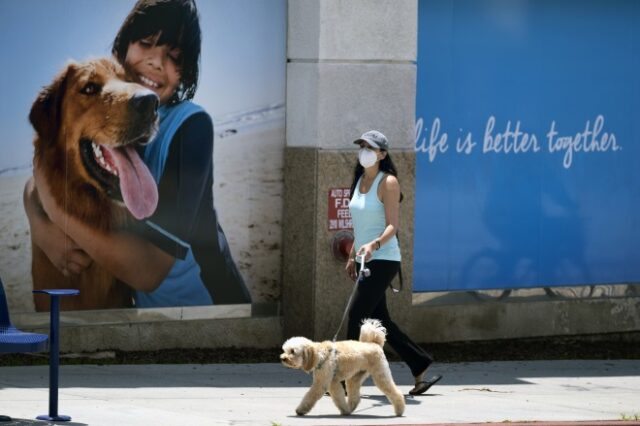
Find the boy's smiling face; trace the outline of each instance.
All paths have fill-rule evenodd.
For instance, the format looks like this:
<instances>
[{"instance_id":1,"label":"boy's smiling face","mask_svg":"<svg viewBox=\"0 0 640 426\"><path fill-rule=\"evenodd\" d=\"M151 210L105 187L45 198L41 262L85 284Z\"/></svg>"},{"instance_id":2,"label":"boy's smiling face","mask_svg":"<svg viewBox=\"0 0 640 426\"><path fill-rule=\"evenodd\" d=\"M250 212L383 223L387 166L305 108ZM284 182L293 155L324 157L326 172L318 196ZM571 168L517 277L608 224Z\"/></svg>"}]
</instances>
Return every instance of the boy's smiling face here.
<instances>
[{"instance_id":1,"label":"boy's smiling face","mask_svg":"<svg viewBox=\"0 0 640 426\"><path fill-rule=\"evenodd\" d=\"M127 52L125 60L125 65L135 82L140 84L155 92L158 96L160 100L160 104L166 104L173 95L180 84L181 75L179 65L180 55L181 53L179 48L173 48L167 44L161 45L156 44L160 36L160 33L130 43Z\"/></svg>"}]
</instances>

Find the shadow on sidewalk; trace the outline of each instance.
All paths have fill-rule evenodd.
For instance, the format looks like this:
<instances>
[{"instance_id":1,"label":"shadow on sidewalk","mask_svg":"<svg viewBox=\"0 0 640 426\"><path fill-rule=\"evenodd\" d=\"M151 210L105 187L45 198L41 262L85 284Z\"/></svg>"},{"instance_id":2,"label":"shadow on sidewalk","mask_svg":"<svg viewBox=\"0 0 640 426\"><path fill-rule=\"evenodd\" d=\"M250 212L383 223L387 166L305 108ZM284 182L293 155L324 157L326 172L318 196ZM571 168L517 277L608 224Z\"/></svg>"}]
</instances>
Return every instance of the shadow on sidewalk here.
<instances>
[{"instance_id":1,"label":"shadow on sidewalk","mask_svg":"<svg viewBox=\"0 0 640 426\"><path fill-rule=\"evenodd\" d=\"M61 367L60 388L173 388L188 387L261 388L284 388L291 387L308 388L312 380L311 376L300 371L288 369L278 364L227 364L181 365L156 364L152 365L77 365ZM507 385L530 384L544 378L587 378L633 376L640 376L640 362L631 360L615 361L564 361L501 362L446 364L437 364L430 368L428 374L443 374L443 380L429 390L428 394L438 393L438 386L487 387L493 385ZM0 389L13 387L30 388L47 387L47 366L31 366L27 367L1 367ZM413 378L408 368L403 363L392 363L392 373L396 383L405 394L413 384ZM370 377L364 386L373 386Z\"/></svg>"}]
</instances>

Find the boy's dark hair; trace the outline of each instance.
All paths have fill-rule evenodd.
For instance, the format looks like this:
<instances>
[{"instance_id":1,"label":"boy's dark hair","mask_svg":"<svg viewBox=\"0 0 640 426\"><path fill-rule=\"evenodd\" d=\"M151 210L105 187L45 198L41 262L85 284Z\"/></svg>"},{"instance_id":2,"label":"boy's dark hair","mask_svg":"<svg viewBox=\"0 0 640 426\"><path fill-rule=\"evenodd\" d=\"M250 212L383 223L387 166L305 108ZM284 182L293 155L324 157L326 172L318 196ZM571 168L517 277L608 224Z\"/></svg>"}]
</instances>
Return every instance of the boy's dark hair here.
<instances>
[{"instance_id":1,"label":"boy's dark hair","mask_svg":"<svg viewBox=\"0 0 640 426\"><path fill-rule=\"evenodd\" d=\"M397 170L390 156L388 151L383 150L381 151L386 152L386 156L380 161L379 166L379 170L383 172L391 175L398 178ZM353 181L351 185L350 198L352 198L355 192L356 186L360 178L364 172L364 167L357 162L356 163ZM401 191L400 196L400 203L404 197Z\"/></svg>"},{"instance_id":2,"label":"boy's dark hair","mask_svg":"<svg viewBox=\"0 0 640 426\"><path fill-rule=\"evenodd\" d=\"M198 13L194 0L139 0L124 21L113 42L112 53L123 66L130 43L161 33L160 37L157 42L158 45L168 45L174 48L179 48L181 52L178 63L181 77L180 84L175 95L169 100L170 104L193 98L197 89L201 43L201 33Z\"/></svg>"}]
</instances>

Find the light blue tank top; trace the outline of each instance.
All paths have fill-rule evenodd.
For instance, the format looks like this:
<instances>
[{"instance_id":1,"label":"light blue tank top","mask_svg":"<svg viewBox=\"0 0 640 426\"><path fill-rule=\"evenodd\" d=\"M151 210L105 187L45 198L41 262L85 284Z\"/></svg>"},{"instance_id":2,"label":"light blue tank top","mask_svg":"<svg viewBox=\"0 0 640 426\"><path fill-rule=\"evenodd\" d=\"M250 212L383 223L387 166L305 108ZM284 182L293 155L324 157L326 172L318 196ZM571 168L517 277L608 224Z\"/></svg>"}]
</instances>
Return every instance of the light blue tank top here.
<instances>
[{"instance_id":1,"label":"light blue tank top","mask_svg":"<svg viewBox=\"0 0 640 426\"><path fill-rule=\"evenodd\" d=\"M359 189L361 184L362 176L357 182L352 199L349 204L349 208L354 229L355 239L355 253L363 245L372 241L379 237L383 232L386 227L386 221L384 205L379 199L377 194L379 184L384 175L384 172L379 172L372 183L371 187L366 194L362 194ZM379 250L373 251L372 256L370 260L384 260L401 261L401 256L397 238L395 235L391 239L381 246Z\"/></svg>"},{"instance_id":2,"label":"light blue tank top","mask_svg":"<svg viewBox=\"0 0 640 426\"><path fill-rule=\"evenodd\" d=\"M135 292L136 307L142 308L155 307L188 306L212 305L213 301L200 276L200 268L195 259L189 244L170 234L164 230L160 230L183 245L189 247L185 260L176 259L172 268L167 276L157 289L149 293L139 291ZM160 124L158 134L150 144L145 147L144 160L155 180L158 185L163 174L171 142L176 132L186 119L196 113L204 111L200 106L188 101L184 101L174 106L160 106L159 111Z\"/></svg>"}]
</instances>

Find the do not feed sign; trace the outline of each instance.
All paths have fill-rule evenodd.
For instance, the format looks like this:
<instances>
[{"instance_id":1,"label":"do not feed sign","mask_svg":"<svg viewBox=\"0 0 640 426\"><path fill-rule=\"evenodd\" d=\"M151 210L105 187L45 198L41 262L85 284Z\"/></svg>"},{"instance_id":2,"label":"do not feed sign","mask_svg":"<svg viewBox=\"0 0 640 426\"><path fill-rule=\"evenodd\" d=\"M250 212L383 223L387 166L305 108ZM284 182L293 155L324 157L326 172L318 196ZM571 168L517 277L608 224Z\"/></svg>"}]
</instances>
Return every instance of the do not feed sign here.
<instances>
[{"instance_id":1,"label":"do not feed sign","mask_svg":"<svg viewBox=\"0 0 640 426\"><path fill-rule=\"evenodd\" d=\"M329 188L328 209L328 227L329 231L347 230L353 229L351 216L349 210L350 192L350 188Z\"/></svg>"}]
</instances>

